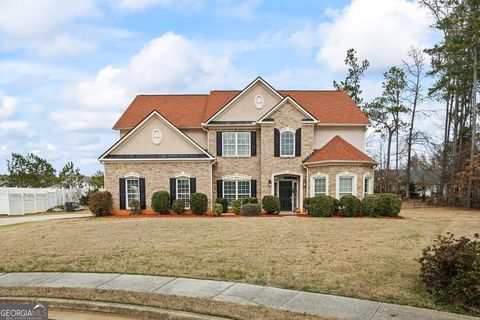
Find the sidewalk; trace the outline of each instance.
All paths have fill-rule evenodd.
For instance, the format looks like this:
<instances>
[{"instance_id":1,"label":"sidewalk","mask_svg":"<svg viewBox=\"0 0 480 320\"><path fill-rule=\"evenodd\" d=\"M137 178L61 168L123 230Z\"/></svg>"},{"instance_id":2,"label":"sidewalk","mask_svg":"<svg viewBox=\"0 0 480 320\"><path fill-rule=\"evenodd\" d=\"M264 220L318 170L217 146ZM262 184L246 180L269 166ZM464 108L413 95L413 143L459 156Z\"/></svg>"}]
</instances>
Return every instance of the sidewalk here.
<instances>
[{"instance_id":1,"label":"sidewalk","mask_svg":"<svg viewBox=\"0 0 480 320\"><path fill-rule=\"evenodd\" d=\"M9 225L20 223L29 222L41 221L59 219L79 218L84 217L90 217L93 215L89 213L64 213L62 214L47 214L43 215L39 214L32 215L12 216L5 217L0 219L0 226Z\"/></svg>"},{"instance_id":2,"label":"sidewalk","mask_svg":"<svg viewBox=\"0 0 480 320\"><path fill-rule=\"evenodd\" d=\"M230 282L156 276L102 273L80 273L29 272L25 273L0 273L0 287L13 286L57 287L111 289L194 297L198 297L244 304L260 305L276 309L287 310L327 317L334 317L352 320L385 320L389 319L402 320L418 319L427 320L455 320L480 319L478 318L419 308L337 296L274 288Z\"/></svg>"}]
</instances>

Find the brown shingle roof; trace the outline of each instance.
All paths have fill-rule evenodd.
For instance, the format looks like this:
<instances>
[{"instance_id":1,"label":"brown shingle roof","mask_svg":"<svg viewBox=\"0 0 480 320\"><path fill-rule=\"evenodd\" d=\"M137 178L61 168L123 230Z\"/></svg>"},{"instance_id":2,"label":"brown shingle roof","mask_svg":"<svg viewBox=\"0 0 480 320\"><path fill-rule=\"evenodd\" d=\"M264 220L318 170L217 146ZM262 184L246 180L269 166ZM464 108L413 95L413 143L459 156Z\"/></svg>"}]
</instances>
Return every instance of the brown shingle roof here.
<instances>
[{"instance_id":1,"label":"brown shingle roof","mask_svg":"<svg viewBox=\"0 0 480 320\"><path fill-rule=\"evenodd\" d=\"M321 148L319 149L315 149L313 153L303 162L307 164L324 161L361 161L369 163L376 164L376 161L337 135Z\"/></svg>"},{"instance_id":2,"label":"brown shingle roof","mask_svg":"<svg viewBox=\"0 0 480 320\"><path fill-rule=\"evenodd\" d=\"M178 127L198 127L224 106L232 99L242 91L236 90L230 90L228 91L211 91L210 94L190 95L137 95L133 101L114 126L113 129L129 129L133 127L155 109L171 122ZM369 120L352 100L345 92L337 91L291 90L280 90L279 93L284 96L290 96L309 112L317 118L320 123L331 124L370 124Z\"/></svg>"}]
</instances>

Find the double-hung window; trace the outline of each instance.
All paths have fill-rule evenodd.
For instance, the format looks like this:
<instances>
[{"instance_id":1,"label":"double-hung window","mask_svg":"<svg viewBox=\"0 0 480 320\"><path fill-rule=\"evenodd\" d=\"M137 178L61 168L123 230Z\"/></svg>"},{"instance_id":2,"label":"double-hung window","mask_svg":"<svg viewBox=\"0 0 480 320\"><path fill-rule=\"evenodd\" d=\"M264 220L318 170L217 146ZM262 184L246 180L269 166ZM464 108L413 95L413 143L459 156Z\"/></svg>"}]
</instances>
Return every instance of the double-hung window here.
<instances>
[{"instance_id":1,"label":"double-hung window","mask_svg":"<svg viewBox=\"0 0 480 320\"><path fill-rule=\"evenodd\" d=\"M249 157L251 152L251 132L222 132L222 153L224 157Z\"/></svg>"},{"instance_id":2,"label":"double-hung window","mask_svg":"<svg viewBox=\"0 0 480 320\"><path fill-rule=\"evenodd\" d=\"M281 158L282 156L286 157L295 156L295 135L293 132L289 131L285 131L280 133L280 154Z\"/></svg>"},{"instance_id":3,"label":"double-hung window","mask_svg":"<svg viewBox=\"0 0 480 320\"><path fill-rule=\"evenodd\" d=\"M368 195L369 193L370 195L370 183L371 177L366 176L364 179L364 196Z\"/></svg>"},{"instance_id":4,"label":"double-hung window","mask_svg":"<svg viewBox=\"0 0 480 320\"><path fill-rule=\"evenodd\" d=\"M130 208L130 205L131 201L135 200L140 201L140 188L139 179L126 179L126 187L127 207Z\"/></svg>"},{"instance_id":5,"label":"double-hung window","mask_svg":"<svg viewBox=\"0 0 480 320\"><path fill-rule=\"evenodd\" d=\"M241 200L247 197L251 196L251 180L223 180L223 196L228 202L231 206L231 202L236 199Z\"/></svg>"},{"instance_id":6,"label":"double-hung window","mask_svg":"<svg viewBox=\"0 0 480 320\"><path fill-rule=\"evenodd\" d=\"M353 195L353 177L349 176L341 176L343 177L339 177L339 198L346 195Z\"/></svg>"},{"instance_id":7,"label":"double-hung window","mask_svg":"<svg viewBox=\"0 0 480 320\"><path fill-rule=\"evenodd\" d=\"M185 208L190 208L190 179L188 178L178 178L176 181L176 199L184 200Z\"/></svg>"},{"instance_id":8,"label":"double-hung window","mask_svg":"<svg viewBox=\"0 0 480 320\"><path fill-rule=\"evenodd\" d=\"M326 177L316 177L318 178L314 178L314 196L321 195L326 195Z\"/></svg>"}]
</instances>

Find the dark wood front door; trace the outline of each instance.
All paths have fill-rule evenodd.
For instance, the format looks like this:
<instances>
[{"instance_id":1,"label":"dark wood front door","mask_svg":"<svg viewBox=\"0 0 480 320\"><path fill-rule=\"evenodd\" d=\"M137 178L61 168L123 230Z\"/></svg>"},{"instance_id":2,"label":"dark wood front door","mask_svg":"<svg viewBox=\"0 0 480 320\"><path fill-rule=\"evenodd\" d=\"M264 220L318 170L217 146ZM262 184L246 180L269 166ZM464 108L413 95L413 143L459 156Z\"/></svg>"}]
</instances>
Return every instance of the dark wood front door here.
<instances>
[{"instance_id":1,"label":"dark wood front door","mask_svg":"<svg viewBox=\"0 0 480 320\"><path fill-rule=\"evenodd\" d=\"M292 211L292 181L279 181L279 195L281 206L281 210L284 211Z\"/></svg>"}]
</instances>

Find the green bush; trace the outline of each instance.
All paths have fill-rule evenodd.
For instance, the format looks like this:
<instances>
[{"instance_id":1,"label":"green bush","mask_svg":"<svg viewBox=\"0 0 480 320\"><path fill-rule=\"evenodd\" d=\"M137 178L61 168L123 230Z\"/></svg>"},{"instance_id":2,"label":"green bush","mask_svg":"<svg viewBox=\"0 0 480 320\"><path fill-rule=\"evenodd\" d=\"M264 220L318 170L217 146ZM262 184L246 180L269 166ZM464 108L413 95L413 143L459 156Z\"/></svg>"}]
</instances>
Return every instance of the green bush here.
<instances>
[{"instance_id":1,"label":"green bush","mask_svg":"<svg viewBox=\"0 0 480 320\"><path fill-rule=\"evenodd\" d=\"M383 208L383 203L381 197L377 194L369 194L371 195L366 195L362 200L362 213L365 215L372 217L378 217L382 214Z\"/></svg>"},{"instance_id":2,"label":"green bush","mask_svg":"<svg viewBox=\"0 0 480 320\"><path fill-rule=\"evenodd\" d=\"M316 196L312 198L309 200L308 211L311 216L318 217L330 217L334 213L335 205L334 199L332 198L333 197L320 195L321 196Z\"/></svg>"},{"instance_id":3,"label":"green bush","mask_svg":"<svg viewBox=\"0 0 480 320\"><path fill-rule=\"evenodd\" d=\"M241 211L241 201L236 199L231 202L232 210L234 214L239 214Z\"/></svg>"},{"instance_id":4,"label":"green bush","mask_svg":"<svg viewBox=\"0 0 480 320\"><path fill-rule=\"evenodd\" d=\"M216 203L221 204L223 208L222 210L224 210L221 212L226 213L228 210L228 200L227 200L224 198L217 198L216 201Z\"/></svg>"},{"instance_id":5,"label":"green bush","mask_svg":"<svg viewBox=\"0 0 480 320\"><path fill-rule=\"evenodd\" d=\"M386 193L382 194L379 194L380 199L381 197L382 202L382 206L383 206L381 215L395 217L399 215L401 208L401 199L398 195L390 193Z\"/></svg>"},{"instance_id":6,"label":"green bush","mask_svg":"<svg viewBox=\"0 0 480 320\"><path fill-rule=\"evenodd\" d=\"M307 198L304 198L303 205L304 210L308 212L308 208L310 201L313 198L309 197L305 197Z\"/></svg>"},{"instance_id":7,"label":"green bush","mask_svg":"<svg viewBox=\"0 0 480 320\"><path fill-rule=\"evenodd\" d=\"M208 200L207 196L205 194L201 193L192 193L190 196L190 206L192 213L197 214L204 214L207 212Z\"/></svg>"},{"instance_id":8,"label":"green bush","mask_svg":"<svg viewBox=\"0 0 480 320\"><path fill-rule=\"evenodd\" d=\"M360 200L356 197L352 195L346 195L341 198L339 202L341 207L342 207L342 215L350 217L357 216L361 215L361 210L362 204Z\"/></svg>"},{"instance_id":9,"label":"green bush","mask_svg":"<svg viewBox=\"0 0 480 320\"><path fill-rule=\"evenodd\" d=\"M169 194L167 191L161 191L153 193L151 203L152 201L152 208L153 208L155 212L162 214L166 214L169 212L170 208L170 202L171 202Z\"/></svg>"},{"instance_id":10,"label":"green bush","mask_svg":"<svg viewBox=\"0 0 480 320\"><path fill-rule=\"evenodd\" d=\"M136 200L131 200L129 203L130 210L132 214L140 214L142 210L141 210L140 206L141 207L140 201Z\"/></svg>"},{"instance_id":11,"label":"green bush","mask_svg":"<svg viewBox=\"0 0 480 320\"><path fill-rule=\"evenodd\" d=\"M247 203L249 204L246 204L242 205L242 211L245 216L249 216L260 215L261 213L261 209L259 204Z\"/></svg>"},{"instance_id":12,"label":"green bush","mask_svg":"<svg viewBox=\"0 0 480 320\"><path fill-rule=\"evenodd\" d=\"M181 199L177 199L173 201L172 206L172 211L177 214L181 214L185 212L185 201Z\"/></svg>"},{"instance_id":13,"label":"green bush","mask_svg":"<svg viewBox=\"0 0 480 320\"><path fill-rule=\"evenodd\" d=\"M258 198L254 197L247 197L242 200L242 204L258 204Z\"/></svg>"},{"instance_id":14,"label":"green bush","mask_svg":"<svg viewBox=\"0 0 480 320\"><path fill-rule=\"evenodd\" d=\"M213 215L216 216L221 216L222 212L223 214L223 209L224 209L222 204L218 203L216 203L213 207Z\"/></svg>"},{"instance_id":15,"label":"green bush","mask_svg":"<svg viewBox=\"0 0 480 320\"><path fill-rule=\"evenodd\" d=\"M340 206L340 200L337 199L333 197L329 196L329 197L333 199L334 205L334 213L338 213L340 209L339 210Z\"/></svg>"},{"instance_id":16,"label":"green bush","mask_svg":"<svg viewBox=\"0 0 480 320\"><path fill-rule=\"evenodd\" d=\"M262 202L262 206L265 211L266 212L270 214L274 213L278 213L280 210L280 200L278 197L269 195L267 195L263 197Z\"/></svg>"},{"instance_id":17,"label":"green bush","mask_svg":"<svg viewBox=\"0 0 480 320\"><path fill-rule=\"evenodd\" d=\"M111 214L113 206L113 202L111 193L107 191L97 192L92 193L89 197L89 208L92 213L96 216L105 216Z\"/></svg>"},{"instance_id":18,"label":"green bush","mask_svg":"<svg viewBox=\"0 0 480 320\"><path fill-rule=\"evenodd\" d=\"M470 239L465 237L455 238L453 234L448 233L444 236L439 236L432 247L428 247L423 250L423 254L421 258L417 260L421 265L420 278L428 291L432 293L444 301L450 303L460 302L467 305L478 307L480 306L480 238L479 234L474 234L474 239Z\"/></svg>"}]
</instances>

